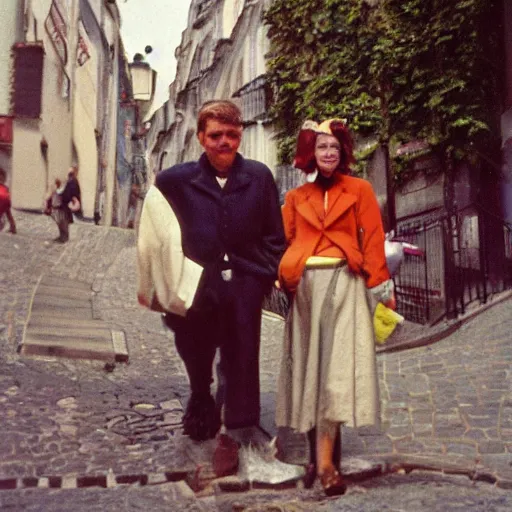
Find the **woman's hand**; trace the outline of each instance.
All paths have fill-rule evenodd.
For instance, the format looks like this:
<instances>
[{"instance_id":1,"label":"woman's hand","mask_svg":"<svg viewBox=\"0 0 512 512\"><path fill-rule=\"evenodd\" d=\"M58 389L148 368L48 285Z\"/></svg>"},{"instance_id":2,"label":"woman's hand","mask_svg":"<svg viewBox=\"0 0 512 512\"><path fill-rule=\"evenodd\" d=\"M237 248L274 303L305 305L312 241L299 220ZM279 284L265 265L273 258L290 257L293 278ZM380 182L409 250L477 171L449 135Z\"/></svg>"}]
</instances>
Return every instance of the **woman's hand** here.
<instances>
[{"instance_id":1,"label":"woman's hand","mask_svg":"<svg viewBox=\"0 0 512 512\"><path fill-rule=\"evenodd\" d=\"M396 300L394 292L394 290L391 294L390 298L385 301L382 302L384 306L385 306L393 310L396 310Z\"/></svg>"}]
</instances>

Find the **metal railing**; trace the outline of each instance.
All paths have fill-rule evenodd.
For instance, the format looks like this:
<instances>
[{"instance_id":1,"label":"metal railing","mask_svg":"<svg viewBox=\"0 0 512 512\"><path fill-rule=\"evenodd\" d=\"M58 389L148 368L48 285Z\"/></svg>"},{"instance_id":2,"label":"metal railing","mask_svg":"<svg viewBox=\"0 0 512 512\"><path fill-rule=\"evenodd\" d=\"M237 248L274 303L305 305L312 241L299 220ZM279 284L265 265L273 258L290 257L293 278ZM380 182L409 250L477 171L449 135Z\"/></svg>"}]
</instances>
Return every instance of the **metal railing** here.
<instances>
[{"instance_id":1,"label":"metal railing","mask_svg":"<svg viewBox=\"0 0 512 512\"><path fill-rule=\"evenodd\" d=\"M473 205L450 215L444 212L435 219L419 221L412 220L399 222L397 229L397 238L416 245L423 250L423 255L406 255L395 279L398 311L408 320L422 324L433 323L443 318L454 318L466 312L469 304L486 303L490 295L512 288L512 227L497 217Z\"/></svg>"}]
</instances>

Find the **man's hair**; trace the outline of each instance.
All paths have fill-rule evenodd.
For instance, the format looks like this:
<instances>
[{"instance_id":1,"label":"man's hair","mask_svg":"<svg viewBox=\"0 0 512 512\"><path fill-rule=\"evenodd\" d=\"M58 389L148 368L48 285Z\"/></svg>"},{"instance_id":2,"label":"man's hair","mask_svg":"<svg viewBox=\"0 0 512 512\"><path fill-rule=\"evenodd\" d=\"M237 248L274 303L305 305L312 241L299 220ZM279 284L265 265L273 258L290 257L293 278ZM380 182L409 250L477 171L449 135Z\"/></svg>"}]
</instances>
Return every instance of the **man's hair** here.
<instances>
[{"instance_id":1,"label":"man's hair","mask_svg":"<svg viewBox=\"0 0 512 512\"><path fill-rule=\"evenodd\" d=\"M6 171L2 168L0 168L0 183L5 183L7 176Z\"/></svg>"},{"instance_id":2,"label":"man's hair","mask_svg":"<svg viewBox=\"0 0 512 512\"><path fill-rule=\"evenodd\" d=\"M242 113L236 104L228 100L212 100L203 104L199 112L198 116L197 133L204 131L206 128L207 121L211 119L227 124L238 126L242 126Z\"/></svg>"}]
</instances>

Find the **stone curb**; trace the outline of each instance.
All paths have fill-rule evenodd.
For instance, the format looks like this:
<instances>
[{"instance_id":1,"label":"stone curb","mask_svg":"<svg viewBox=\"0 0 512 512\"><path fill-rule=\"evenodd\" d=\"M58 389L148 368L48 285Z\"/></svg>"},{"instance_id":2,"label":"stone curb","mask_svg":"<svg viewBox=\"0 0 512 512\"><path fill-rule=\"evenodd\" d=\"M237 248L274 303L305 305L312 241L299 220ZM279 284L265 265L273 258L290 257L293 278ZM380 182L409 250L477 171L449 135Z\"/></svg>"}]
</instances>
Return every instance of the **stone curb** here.
<instances>
[{"instance_id":1,"label":"stone curb","mask_svg":"<svg viewBox=\"0 0 512 512\"><path fill-rule=\"evenodd\" d=\"M512 480L505 478L501 478L489 471L484 469L476 463L474 465L470 464L447 462L440 461L438 457L428 456L419 456L393 455L384 458L385 469L383 470L383 474L387 474L403 472L408 474L414 471L420 471L435 472L450 475L466 475L470 480L492 484L500 488L507 490L512 490Z\"/></svg>"},{"instance_id":2,"label":"stone curb","mask_svg":"<svg viewBox=\"0 0 512 512\"><path fill-rule=\"evenodd\" d=\"M173 482L178 482L185 481L188 475L186 472L169 472L165 473L131 474L115 475L111 473L100 475L73 475L38 477L5 478L0 480L0 491L22 489L68 489L98 487L105 488L112 488L124 485L156 485Z\"/></svg>"},{"instance_id":3,"label":"stone curb","mask_svg":"<svg viewBox=\"0 0 512 512\"><path fill-rule=\"evenodd\" d=\"M234 493L247 492L253 490L278 490L303 489L301 478L275 484L239 479L237 475L203 481L199 487L194 486L195 472L166 472L164 473L132 474L115 475L111 473L100 475L71 475L39 477L27 477L0 479L0 491L31 489L65 489L90 488L97 487L107 489L128 485L147 486L158 485L170 483L180 483L189 494L201 495L209 487L225 493ZM343 474L349 483L358 483L366 480L391 474L402 473L408 474L417 471L466 476L471 480L492 484L505 490L512 490L512 481L505 479L501 479L489 472L484 471L476 465L461 464L445 462L440 463L438 458L430 457L393 455L380 459L363 459L369 464L368 468Z\"/></svg>"}]
</instances>

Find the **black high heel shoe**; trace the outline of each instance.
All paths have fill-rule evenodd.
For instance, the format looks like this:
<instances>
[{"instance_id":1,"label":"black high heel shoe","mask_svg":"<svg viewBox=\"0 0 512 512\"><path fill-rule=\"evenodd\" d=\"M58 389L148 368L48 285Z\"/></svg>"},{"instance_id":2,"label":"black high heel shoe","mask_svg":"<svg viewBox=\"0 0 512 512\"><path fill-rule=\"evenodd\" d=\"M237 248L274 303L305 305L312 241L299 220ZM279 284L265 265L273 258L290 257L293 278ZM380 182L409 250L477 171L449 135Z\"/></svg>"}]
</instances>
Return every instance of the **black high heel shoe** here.
<instances>
[{"instance_id":1,"label":"black high heel shoe","mask_svg":"<svg viewBox=\"0 0 512 512\"><path fill-rule=\"evenodd\" d=\"M334 467L324 472L320 477L321 483L326 496L336 496L345 494L347 486L343 478L338 471Z\"/></svg>"},{"instance_id":2,"label":"black high heel shoe","mask_svg":"<svg viewBox=\"0 0 512 512\"><path fill-rule=\"evenodd\" d=\"M315 481L317 476L317 472L316 465L312 463L310 463L306 466L306 470L305 474L302 479L303 484L305 489L310 489L313 485Z\"/></svg>"}]
</instances>

